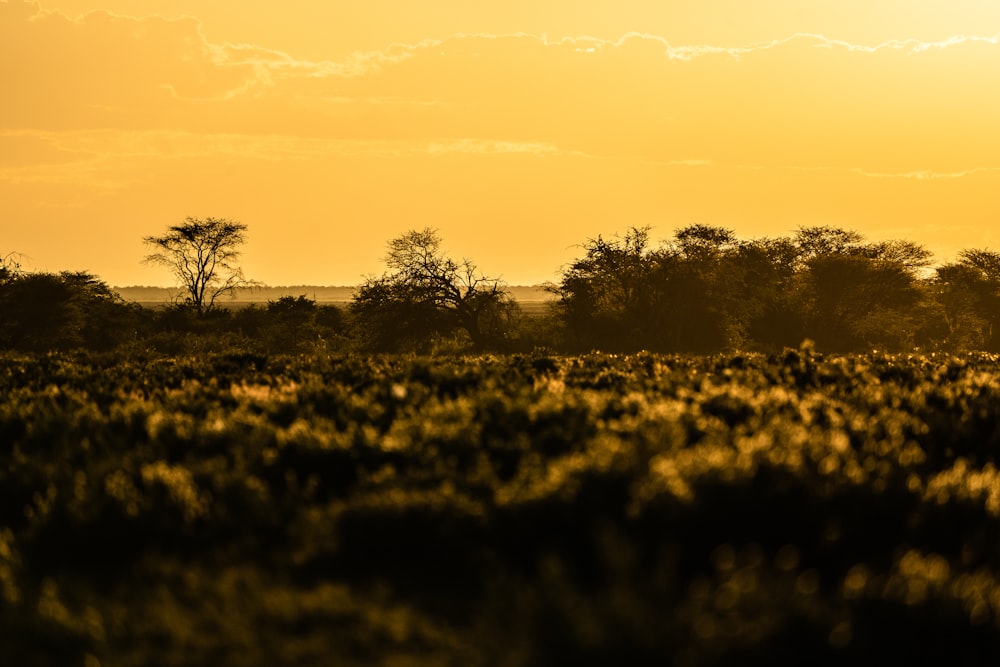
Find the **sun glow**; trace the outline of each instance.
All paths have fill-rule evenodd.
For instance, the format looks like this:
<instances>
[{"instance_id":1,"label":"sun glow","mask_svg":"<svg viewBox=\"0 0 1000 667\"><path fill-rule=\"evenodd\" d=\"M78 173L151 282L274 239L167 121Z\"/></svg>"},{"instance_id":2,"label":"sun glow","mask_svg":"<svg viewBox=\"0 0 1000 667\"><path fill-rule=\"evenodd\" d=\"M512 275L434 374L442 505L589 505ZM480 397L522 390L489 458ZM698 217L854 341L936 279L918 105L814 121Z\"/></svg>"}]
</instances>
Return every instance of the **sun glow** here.
<instances>
[{"instance_id":1,"label":"sun glow","mask_svg":"<svg viewBox=\"0 0 1000 667\"><path fill-rule=\"evenodd\" d=\"M692 222L726 226L747 237L788 233L801 225L828 224L857 229L875 239L904 237L927 245L944 262L962 248L994 245L1000 182L1000 95L991 78L1000 66L1000 4L983 2L921 3L899 0L787 0L648 3L635 0L519 0L501 5L442 0L424 3L348 0L338 3L168 0L7 0L0 3L1 82L7 92L0 119L0 251L18 250L38 270L87 269L115 284L160 283L169 278L141 265L141 238L189 215L236 218L250 226L246 271L267 283L351 284L379 269L385 241L406 229L430 226L487 270L518 284L549 280L585 238L650 224L660 236ZM95 228L110 240L95 244Z\"/></svg>"}]
</instances>

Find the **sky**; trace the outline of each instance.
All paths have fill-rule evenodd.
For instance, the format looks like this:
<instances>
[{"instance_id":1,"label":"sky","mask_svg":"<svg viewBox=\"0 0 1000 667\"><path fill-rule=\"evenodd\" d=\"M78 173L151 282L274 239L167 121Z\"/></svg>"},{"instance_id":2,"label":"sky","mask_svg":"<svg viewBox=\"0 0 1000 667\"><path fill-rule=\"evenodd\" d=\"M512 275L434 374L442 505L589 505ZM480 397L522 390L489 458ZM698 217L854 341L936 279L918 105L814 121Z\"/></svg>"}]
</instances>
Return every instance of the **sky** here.
<instances>
[{"instance_id":1,"label":"sky","mask_svg":"<svg viewBox=\"0 0 1000 667\"><path fill-rule=\"evenodd\" d=\"M232 218L250 227L242 263L247 276L271 285L351 285L383 272L387 241L410 229L436 228L449 255L474 260L483 273L517 285L555 281L588 239L649 225L656 241L694 223L727 227L743 238L788 235L803 226L828 225L857 230L872 240L907 239L926 245L943 264L964 248L1000 248L1000 3L990 0L525 0L282 0L0 0L0 255L17 252L25 269L41 271L86 270L117 286L173 284L165 268L143 264L143 240L190 216Z\"/></svg>"}]
</instances>

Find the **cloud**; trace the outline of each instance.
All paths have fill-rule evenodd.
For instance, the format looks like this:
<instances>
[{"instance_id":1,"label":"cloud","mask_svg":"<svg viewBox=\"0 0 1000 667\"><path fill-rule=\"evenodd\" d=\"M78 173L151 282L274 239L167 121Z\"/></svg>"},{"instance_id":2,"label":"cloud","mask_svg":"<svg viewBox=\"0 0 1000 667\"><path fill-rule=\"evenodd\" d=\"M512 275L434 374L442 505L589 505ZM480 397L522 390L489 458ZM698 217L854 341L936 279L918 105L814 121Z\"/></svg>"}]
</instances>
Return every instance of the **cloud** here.
<instances>
[{"instance_id":1,"label":"cloud","mask_svg":"<svg viewBox=\"0 0 1000 667\"><path fill-rule=\"evenodd\" d=\"M150 149L163 156L192 149L188 135L205 136L204 147L237 146L292 159L306 149L408 155L421 150L448 154L629 157L652 164L772 167L821 166L924 178L992 168L1000 159L1000 135L992 129L1000 112L1000 94L991 80L1000 67L999 38L962 35L933 43L906 39L862 46L811 34L736 47L673 44L664 36L632 32L612 41L585 36L554 39L528 34L461 34L355 54L337 61L308 60L250 44L212 43L194 18L135 17L100 11L74 18L41 9L37 2L14 0L0 3L0 83L5 91L0 127L72 133L100 128L125 132L119 140L110 133L95 135L111 153L143 132L163 132ZM233 137L265 137L259 143Z\"/></svg>"},{"instance_id":2,"label":"cloud","mask_svg":"<svg viewBox=\"0 0 1000 667\"><path fill-rule=\"evenodd\" d=\"M456 153L463 154L492 155L517 154L524 154L536 156L551 156L563 153L557 146L548 143L499 141L467 139L461 139L456 141L438 142L432 142L427 147L427 153L431 155L440 155Z\"/></svg>"},{"instance_id":3,"label":"cloud","mask_svg":"<svg viewBox=\"0 0 1000 667\"><path fill-rule=\"evenodd\" d=\"M172 186L183 191L192 174L203 173L203 178L216 179L219 172L239 170L248 180L258 180L264 188L267 181L307 179L310 173L340 174L352 164L370 170L377 164L390 171L399 169L400 164L506 156L522 159L539 159L586 156L567 153L554 144L442 138L408 141L352 140L281 135L204 134L185 131L104 129L68 131L0 131L0 187L31 191L46 189L51 193L38 201L48 208L80 208L126 192Z\"/></svg>"},{"instance_id":4,"label":"cloud","mask_svg":"<svg viewBox=\"0 0 1000 667\"><path fill-rule=\"evenodd\" d=\"M926 170L892 173L874 172L858 168L851 171L860 175L873 178L888 179L943 180L949 180L965 178L970 176L983 174L1000 173L1000 166L995 167L982 167L950 172L941 172L930 170Z\"/></svg>"},{"instance_id":5,"label":"cloud","mask_svg":"<svg viewBox=\"0 0 1000 667\"><path fill-rule=\"evenodd\" d=\"M250 59L230 59L206 42L195 19L134 18L101 11L92 12L77 19L39 9L37 3L13 1L0 4L0 32L6 65L0 73L10 104L5 104L0 119L7 126L65 127L73 125L111 123L123 119L115 114L141 113L169 101L166 91L189 98L228 98L268 86L267 72Z\"/></svg>"},{"instance_id":6,"label":"cloud","mask_svg":"<svg viewBox=\"0 0 1000 667\"><path fill-rule=\"evenodd\" d=\"M152 130L126 131L106 129L63 132L20 130L0 132L0 156L6 156L9 164L25 166L27 157L31 157L30 162L42 165L85 162L99 159L150 158L189 158L218 156L262 160L336 155L378 157L437 156L452 154L490 155L517 154L549 156L565 153L558 146L549 143L496 141L465 138L456 140L444 138L405 142L365 141L278 135L204 134L182 131Z\"/></svg>"}]
</instances>

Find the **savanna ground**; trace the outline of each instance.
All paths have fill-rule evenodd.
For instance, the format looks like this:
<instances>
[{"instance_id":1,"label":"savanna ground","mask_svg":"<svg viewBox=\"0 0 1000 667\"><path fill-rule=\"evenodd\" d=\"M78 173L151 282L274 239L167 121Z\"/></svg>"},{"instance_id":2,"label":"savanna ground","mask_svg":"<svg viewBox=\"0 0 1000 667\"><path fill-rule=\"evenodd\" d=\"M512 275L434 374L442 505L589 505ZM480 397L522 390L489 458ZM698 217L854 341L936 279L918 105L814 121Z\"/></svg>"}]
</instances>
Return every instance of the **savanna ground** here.
<instances>
[{"instance_id":1,"label":"savanna ground","mask_svg":"<svg viewBox=\"0 0 1000 667\"><path fill-rule=\"evenodd\" d=\"M998 664L1000 654L1000 357L985 355L821 355L804 348L776 354L691 357L652 355L413 357L207 355L199 357L4 354L0 367L0 633L5 665L553 665Z\"/></svg>"}]
</instances>

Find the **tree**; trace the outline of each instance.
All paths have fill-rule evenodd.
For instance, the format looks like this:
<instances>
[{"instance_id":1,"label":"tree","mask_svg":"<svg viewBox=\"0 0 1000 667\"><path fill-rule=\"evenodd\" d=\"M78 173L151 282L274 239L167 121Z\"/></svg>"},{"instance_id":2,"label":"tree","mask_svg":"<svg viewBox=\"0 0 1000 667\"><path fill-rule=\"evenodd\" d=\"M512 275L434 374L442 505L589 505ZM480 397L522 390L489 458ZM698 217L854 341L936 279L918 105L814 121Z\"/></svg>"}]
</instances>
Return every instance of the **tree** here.
<instances>
[{"instance_id":1,"label":"tree","mask_svg":"<svg viewBox=\"0 0 1000 667\"><path fill-rule=\"evenodd\" d=\"M937 310L941 331L937 345L950 351L961 351L977 349L984 349L991 334L991 325L982 308L990 293L988 284L978 269L964 263L950 263L936 268L935 275L930 281L930 287Z\"/></svg>"},{"instance_id":2,"label":"tree","mask_svg":"<svg viewBox=\"0 0 1000 667\"><path fill-rule=\"evenodd\" d=\"M733 232L725 228L702 225L693 225L677 230L673 239L657 248L649 248L649 227L628 229L623 236L590 238L583 246L586 254L564 270L561 282L552 290L559 296L558 309L567 330L579 348L595 347L625 351L640 349L677 352L692 352L718 350L737 342L744 327L737 322L736 310L746 302L737 292L741 283L742 265L735 259L740 247Z\"/></svg>"},{"instance_id":3,"label":"tree","mask_svg":"<svg viewBox=\"0 0 1000 667\"><path fill-rule=\"evenodd\" d=\"M253 282L245 278L241 268L235 264L242 252L240 248L246 241L247 225L228 219L211 217L202 219L187 217L183 224L168 227L167 233L161 236L146 236L144 242L155 250L145 258L146 262L164 265L172 271L186 293L186 300L200 315L211 310L219 296L230 294L238 288L252 286Z\"/></svg>"},{"instance_id":4,"label":"tree","mask_svg":"<svg viewBox=\"0 0 1000 667\"><path fill-rule=\"evenodd\" d=\"M747 298L743 277L748 267L739 256L741 246L734 232L726 228L699 224L694 224L675 230L674 238L667 242L655 283L657 289L670 295L666 303L670 316L664 331L664 341L670 351L703 353L743 345L749 315L743 312L752 302Z\"/></svg>"},{"instance_id":5,"label":"tree","mask_svg":"<svg viewBox=\"0 0 1000 667\"><path fill-rule=\"evenodd\" d=\"M694 224L676 230L673 241L673 245L679 253L689 259L702 260L714 259L736 246L737 240L733 231L725 228L699 224Z\"/></svg>"},{"instance_id":6,"label":"tree","mask_svg":"<svg viewBox=\"0 0 1000 667\"><path fill-rule=\"evenodd\" d=\"M6 284L21 275L21 268L18 262L16 253L9 253L5 255L0 255L0 285Z\"/></svg>"},{"instance_id":7,"label":"tree","mask_svg":"<svg viewBox=\"0 0 1000 667\"><path fill-rule=\"evenodd\" d=\"M800 250L793 239L787 237L752 239L741 244L735 263L738 267L743 286L741 311L745 314L745 336L747 345L759 349L774 351L786 347L797 347L806 337L802 312L797 299L799 286Z\"/></svg>"},{"instance_id":8,"label":"tree","mask_svg":"<svg viewBox=\"0 0 1000 667\"><path fill-rule=\"evenodd\" d=\"M921 318L923 296L919 274L930 262L931 254L923 247L907 241L867 242L858 232L828 227L801 228L793 239L799 250L798 303L809 334L822 349L845 352L875 347L893 349L904 349L911 346Z\"/></svg>"},{"instance_id":9,"label":"tree","mask_svg":"<svg viewBox=\"0 0 1000 667\"><path fill-rule=\"evenodd\" d=\"M625 351L640 349L675 352L707 352L744 344L749 316L762 309L746 294L750 264L744 260L744 247L732 231L725 228L696 224L676 230L674 237L656 249L649 246L649 227L632 227L622 236L589 239L583 246L586 254L563 271L562 281L552 290L559 296L558 309L568 333L573 337L578 348L596 347Z\"/></svg>"},{"instance_id":10,"label":"tree","mask_svg":"<svg viewBox=\"0 0 1000 667\"><path fill-rule=\"evenodd\" d=\"M932 282L935 287L937 300L942 307L948 333L947 346L956 349L967 349L976 348L991 351L1000 350L1000 252L977 249L967 249L960 252L958 262L939 267Z\"/></svg>"},{"instance_id":11,"label":"tree","mask_svg":"<svg viewBox=\"0 0 1000 667\"><path fill-rule=\"evenodd\" d=\"M126 305L119 295L93 274L82 272L63 272L58 274L48 273L21 273L0 285L0 346L27 351L42 351L85 347L93 349L107 349L131 335L135 318L135 309Z\"/></svg>"},{"instance_id":12,"label":"tree","mask_svg":"<svg viewBox=\"0 0 1000 667\"><path fill-rule=\"evenodd\" d=\"M427 228L421 231L411 230L390 241L385 262L390 271L364 281L354 296L350 309L367 345L375 349L391 350L418 347L437 335L449 335L459 331L466 333L475 349L500 345L511 332L518 310L502 280L481 275L476 265L468 259L457 261L448 258L441 249L441 240L435 229Z\"/></svg>"},{"instance_id":13,"label":"tree","mask_svg":"<svg viewBox=\"0 0 1000 667\"><path fill-rule=\"evenodd\" d=\"M844 255L851 254L863 240L863 235L853 230L846 230L829 226L801 227L794 236L794 241L799 250L800 260L806 262L816 257L832 255Z\"/></svg>"},{"instance_id":14,"label":"tree","mask_svg":"<svg viewBox=\"0 0 1000 667\"><path fill-rule=\"evenodd\" d=\"M559 298L558 311L567 330L579 348L598 347L616 350L630 350L646 345L652 327L648 319L654 314L648 304L649 294L648 284L654 261L654 252L649 247L649 227L631 227L623 236L606 239L601 236L587 240L583 247L585 255L565 269L560 283L551 289Z\"/></svg>"}]
</instances>

